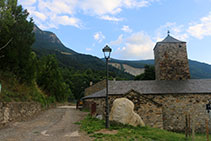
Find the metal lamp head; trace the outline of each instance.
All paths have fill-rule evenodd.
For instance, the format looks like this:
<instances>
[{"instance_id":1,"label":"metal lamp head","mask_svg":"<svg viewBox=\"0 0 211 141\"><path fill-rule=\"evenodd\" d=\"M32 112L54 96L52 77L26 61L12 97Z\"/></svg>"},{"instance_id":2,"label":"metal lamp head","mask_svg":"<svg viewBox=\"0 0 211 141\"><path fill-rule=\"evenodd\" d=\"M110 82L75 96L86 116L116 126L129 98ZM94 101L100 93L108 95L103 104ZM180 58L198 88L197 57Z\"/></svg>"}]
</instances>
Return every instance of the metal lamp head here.
<instances>
[{"instance_id":1,"label":"metal lamp head","mask_svg":"<svg viewBox=\"0 0 211 141\"><path fill-rule=\"evenodd\" d=\"M107 45L101 50L104 52L104 56L106 59L110 58L110 54L112 51L112 49Z\"/></svg>"}]
</instances>

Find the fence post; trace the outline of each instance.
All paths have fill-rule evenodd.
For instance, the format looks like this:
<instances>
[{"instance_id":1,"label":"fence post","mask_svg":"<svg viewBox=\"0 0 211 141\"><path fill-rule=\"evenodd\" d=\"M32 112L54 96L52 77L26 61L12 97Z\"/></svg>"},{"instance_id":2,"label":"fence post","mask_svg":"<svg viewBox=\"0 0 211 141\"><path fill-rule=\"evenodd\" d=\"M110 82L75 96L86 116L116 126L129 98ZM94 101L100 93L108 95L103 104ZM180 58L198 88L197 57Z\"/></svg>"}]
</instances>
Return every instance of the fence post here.
<instances>
[{"instance_id":1,"label":"fence post","mask_svg":"<svg viewBox=\"0 0 211 141\"><path fill-rule=\"evenodd\" d=\"M187 113L185 116L185 136L187 140L187 130L188 124L187 117Z\"/></svg>"},{"instance_id":2,"label":"fence post","mask_svg":"<svg viewBox=\"0 0 211 141\"><path fill-rule=\"evenodd\" d=\"M206 133L207 141L209 141L209 132L208 123L208 119L206 119Z\"/></svg>"},{"instance_id":3,"label":"fence post","mask_svg":"<svg viewBox=\"0 0 211 141\"><path fill-rule=\"evenodd\" d=\"M193 113L192 118L192 141L194 141L195 137L195 117Z\"/></svg>"},{"instance_id":4,"label":"fence post","mask_svg":"<svg viewBox=\"0 0 211 141\"><path fill-rule=\"evenodd\" d=\"M189 138L191 135L191 131L190 122L191 118L190 120L190 114L188 114L188 132Z\"/></svg>"}]
</instances>

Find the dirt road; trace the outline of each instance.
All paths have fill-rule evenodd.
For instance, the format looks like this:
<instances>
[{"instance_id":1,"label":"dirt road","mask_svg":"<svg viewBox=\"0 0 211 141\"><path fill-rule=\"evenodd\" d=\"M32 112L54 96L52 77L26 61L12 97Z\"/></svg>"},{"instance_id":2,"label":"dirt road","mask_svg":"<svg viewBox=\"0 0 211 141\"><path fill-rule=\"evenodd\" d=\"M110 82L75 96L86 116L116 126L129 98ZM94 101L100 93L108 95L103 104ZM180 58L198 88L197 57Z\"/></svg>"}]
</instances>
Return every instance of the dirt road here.
<instances>
[{"instance_id":1,"label":"dirt road","mask_svg":"<svg viewBox=\"0 0 211 141\"><path fill-rule=\"evenodd\" d=\"M24 122L17 122L12 124L8 127L0 130L0 141L87 141L91 140L88 136L83 133L79 131L79 126L75 124L74 123L83 119L86 114L86 113L80 111L71 106L60 106L60 107L46 111L41 114L36 118L30 121Z\"/></svg>"}]
</instances>

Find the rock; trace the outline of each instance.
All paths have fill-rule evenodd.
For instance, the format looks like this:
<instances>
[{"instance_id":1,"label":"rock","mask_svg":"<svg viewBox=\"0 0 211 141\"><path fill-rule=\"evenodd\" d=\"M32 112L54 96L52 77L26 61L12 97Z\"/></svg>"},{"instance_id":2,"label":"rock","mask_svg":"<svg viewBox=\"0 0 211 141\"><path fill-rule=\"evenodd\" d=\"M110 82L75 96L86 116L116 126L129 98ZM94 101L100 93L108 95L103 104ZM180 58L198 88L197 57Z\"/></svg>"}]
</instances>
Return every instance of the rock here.
<instances>
[{"instance_id":1,"label":"rock","mask_svg":"<svg viewBox=\"0 0 211 141\"><path fill-rule=\"evenodd\" d=\"M97 115L96 118L102 120L103 118L103 116L101 115Z\"/></svg>"},{"instance_id":2,"label":"rock","mask_svg":"<svg viewBox=\"0 0 211 141\"><path fill-rule=\"evenodd\" d=\"M133 126L142 125L140 126L145 126L144 122L143 121L139 115L133 111L134 107L134 106L133 102L129 100L126 98L120 98L116 99L113 103L113 105L110 113L109 120L111 120L125 124L128 124Z\"/></svg>"}]
</instances>

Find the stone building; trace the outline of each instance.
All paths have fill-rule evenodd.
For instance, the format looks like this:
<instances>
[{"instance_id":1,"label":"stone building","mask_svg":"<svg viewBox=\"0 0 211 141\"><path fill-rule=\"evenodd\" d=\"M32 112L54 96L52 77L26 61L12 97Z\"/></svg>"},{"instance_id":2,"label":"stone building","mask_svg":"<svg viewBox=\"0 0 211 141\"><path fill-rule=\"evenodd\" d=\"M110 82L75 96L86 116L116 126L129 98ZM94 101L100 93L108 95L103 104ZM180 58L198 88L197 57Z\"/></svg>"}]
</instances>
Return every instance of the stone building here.
<instances>
[{"instance_id":1,"label":"stone building","mask_svg":"<svg viewBox=\"0 0 211 141\"><path fill-rule=\"evenodd\" d=\"M189 79L190 77L187 55L186 48L186 43L178 40L168 35L163 41L157 43L154 49L155 58L156 80L150 81L109 81L108 85L109 87L108 91L109 97L110 109L113 102L116 98L125 97L131 100L135 105L134 109L142 118L145 124L148 126L174 131L184 131L185 127L185 116L190 113L191 121L191 128L193 124L192 122L195 118L195 128L197 132L205 132L205 120L209 118L209 116L206 110L206 105L211 98L211 79ZM103 82L99 82L99 83L90 87L86 89L85 93L89 93L83 98L84 103L84 107L90 108L91 103L96 103L96 114L105 115L105 85ZM211 125L209 125L210 130L211 129Z\"/></svg>"},{"instance_id":2,"label":"stone building","mask_svg":"<svg viewBox=\"0 0 211 141\"><path fill-rule=\"evenodd\" d=\"M186 48L186 42L180 41L168 35L163 41L159 42L155 45L154 51L155 61L156 79L159 80L185 80L190 79L190 75L188 61L187 53Z\"/></svg>"}]
</instances>

